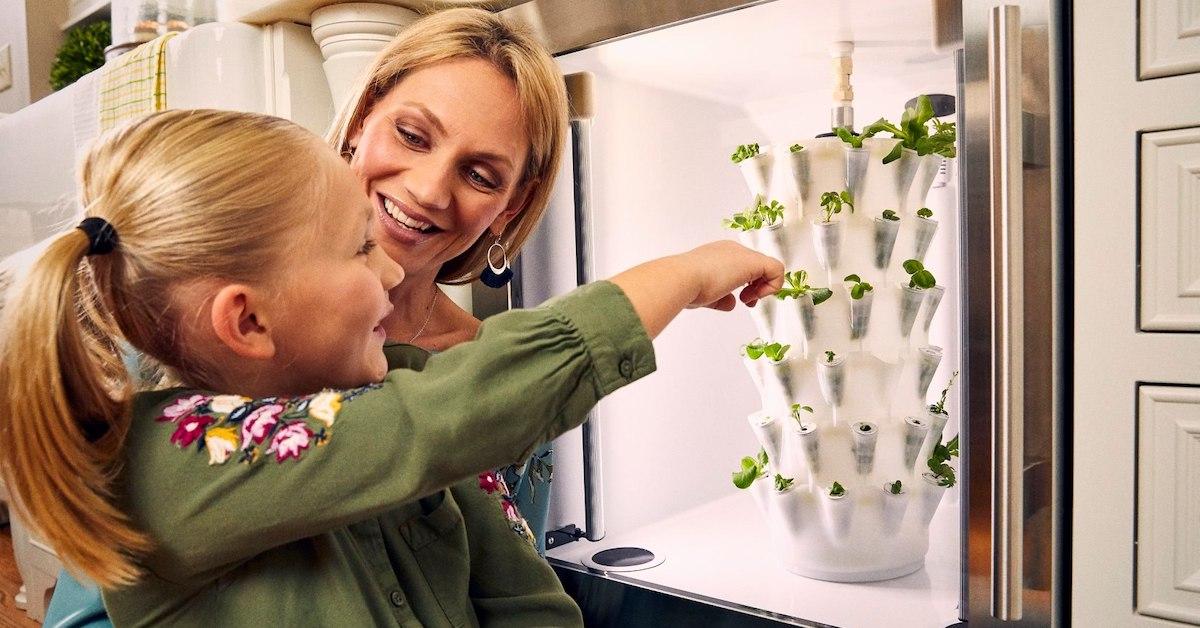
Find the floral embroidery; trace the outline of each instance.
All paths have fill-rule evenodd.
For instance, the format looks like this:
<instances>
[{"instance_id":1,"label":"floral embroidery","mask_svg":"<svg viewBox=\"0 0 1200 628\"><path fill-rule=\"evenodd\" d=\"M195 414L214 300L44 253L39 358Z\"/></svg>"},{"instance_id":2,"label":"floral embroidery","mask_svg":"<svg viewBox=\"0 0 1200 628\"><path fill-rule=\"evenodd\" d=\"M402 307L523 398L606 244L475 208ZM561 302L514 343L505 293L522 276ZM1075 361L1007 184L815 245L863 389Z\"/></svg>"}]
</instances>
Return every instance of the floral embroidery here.
<instances>
[{"instance_id":1,"label":"floral embroidery","mask_svg":"<svg viewBox=\"0 0 1200 628\"><path fill-rule=\"evenodd\" d=\"M520 512L509 492L507 484L502 476L498 473L489 471L478 475L480 489L491 495L496 495L499 500L502 513L511 525L511 529L536 547L535 537L527 522Z\"/></svg>"},{"instance_id":2,"label":"floral embroidery","mask_svg":"<svg viewBox=\"0 0 1200 628\"><path fill-rule=\"evenodd\" d=\"M186 448L201 437L206 427L214 422L211 417L202 415L189 415L178 422L176 429L170 438L170 441L182 448Z\"/></svg>"},{"instance_id":3,"label":"floral embroidery","mask_svg":"<svg viewBox=\"0 0 1200 628\"><path fill-rule=\"evenodd\" d=\"M381 385L375 384L354 389L337 391L329 390L313 395L297 397L272 397L254 400L235 395L208 396L195 394L177 399L164 408L156 420L176 424L169 441L184 450L195 444L198 452L207 449L210 465L224 464L240 449L238 461L253 464L266 454L273 455L277 463L299 459L313 444L324 445L331 437L332 426L345 403ZM317 422L316 431L309 424L309 420Z\"/></svg>"},{"instance_id":4,"label":"floral embroidery","mask_svg":"<svg viewBox=\"0 0 1200 628\"><path fill-rule=\"evenodd\" d=\"M279 416L284 410L284 406L275 403L257 408L252 411L242 424L242 431L243 449L247 449L264 441L276 425Z\"/></svg>"},{"instance_id":5,"label":"floral embroidery","mask_svg":"<svg viewBox=\"0 0 1200 628\"><path fill-rule=\"evenodd\" d=\"M238 432L236 428L230 427L215 427L208 430L205 435L205 443L209 453L209 465L222 464L228 459L230 454L238 448Z\"/></svg>"},{"instance_id":6,"label":"floral embroidery","mask_svg":"<svg viewBox=\"0 0 1200 628\"><path fill-rule=\"evenodd\" d=\"M490 494L496 492L499 488L499 477L493 472L488 471L479 475L479 484L480 488Z\"/></svg>"},{"instance_id":7,"label":"floral embroidery","mask_svg":"<svg viewBox=\"0 0 1200 628\"><path fill-rule=\"evenodd\" d=\"M299 459L302 451L307 449L314 434L303 421L291 421L284 425L275 435L267 452L276 454L276 462L281 462L289 458Z\"/></svg>"}]
</instances>

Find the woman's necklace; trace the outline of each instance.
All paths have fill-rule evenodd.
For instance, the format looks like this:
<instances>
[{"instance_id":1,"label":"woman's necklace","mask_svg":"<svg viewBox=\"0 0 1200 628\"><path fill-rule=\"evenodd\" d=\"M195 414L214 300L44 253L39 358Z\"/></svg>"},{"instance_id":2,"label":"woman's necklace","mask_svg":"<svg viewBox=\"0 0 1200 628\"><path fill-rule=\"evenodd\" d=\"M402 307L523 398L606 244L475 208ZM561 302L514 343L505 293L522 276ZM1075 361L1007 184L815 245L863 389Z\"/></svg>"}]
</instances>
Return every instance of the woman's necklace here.
<instances>
[{"instance_id":1,"label":"woman's necklace","mask_svg":"<svg viewBox=\"0 0 1200 628\"><path fill-rule=\"evenodd\" d=\"M407 344L411 344L423 333L431 319L438 296L441 292L437 288L436 284L434 284L434 293L424 321L413 337L409 340Z\"/></svg>"}]
</instances>

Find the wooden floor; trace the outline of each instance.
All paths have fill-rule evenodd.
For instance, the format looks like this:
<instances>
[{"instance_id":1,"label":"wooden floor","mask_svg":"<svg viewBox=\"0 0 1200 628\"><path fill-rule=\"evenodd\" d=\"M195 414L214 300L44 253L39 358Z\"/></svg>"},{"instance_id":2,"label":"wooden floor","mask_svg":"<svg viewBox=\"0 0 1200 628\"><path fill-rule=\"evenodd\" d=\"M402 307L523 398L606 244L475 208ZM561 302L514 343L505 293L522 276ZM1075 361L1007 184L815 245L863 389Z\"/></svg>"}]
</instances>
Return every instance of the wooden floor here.
<instances>
[{"instance_id":1,"label":"wooden floor","mask_svg":"<svg viewBox=\"0 0 1200 628\"><path fill-rule=\"evenodd\" d=\"M17 608L14 603L14 599L19 589L21 581L16 565L12 548L11 530L7 524L3 524L0 528L0 626L7 628L32 628L41 625L28 618L24 611Z\"/></svg>"}]
</instances>

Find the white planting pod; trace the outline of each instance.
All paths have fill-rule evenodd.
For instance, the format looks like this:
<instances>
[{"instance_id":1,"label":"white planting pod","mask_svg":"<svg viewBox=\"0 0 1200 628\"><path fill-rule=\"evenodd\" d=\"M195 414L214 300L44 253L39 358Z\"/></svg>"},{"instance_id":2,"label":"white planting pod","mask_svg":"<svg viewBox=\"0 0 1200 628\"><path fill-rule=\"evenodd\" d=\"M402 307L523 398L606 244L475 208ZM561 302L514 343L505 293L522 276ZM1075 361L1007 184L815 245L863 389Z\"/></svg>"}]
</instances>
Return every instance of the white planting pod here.
<instances>
[{"instance_id":1,"label":"white planting pod","mask_svg":"<svg viewBox=\"0 0 1200 628\"><path fill-rule=\"evenodd\" d=\"M804 460L805 465L811 476L815 477L820 472L820 434L816 423L810 422L802 422L793 432Z\"/></svg>"},{"instance_id":2,"label":"white planting pod","mask_svg":"<svg viewBox=\"0 0 1200 628\"><path fill-rule=\"evenodd\" d=\"M761 399L766 399L768 392L763 376L763 370L759 360L763 360L763 358L753 359L748 356L743 354L743 362L753 381Z\"/></svg>"},{"instance_id":3,"label":"white planting pod","mask_svg":"<svg viewBox=\"0 0 1200 628\"><path fill-rule=\"evenodd\" d=\"M925 205L925 200L932 185L937 176L943 159L939 154L919 156L919 166L908 195L905 205L905 209L918 208Z\"/></svg>"},{"instance_id":4,"label":"white planting pod","mask_svg":"<svg viewBox=\"0 0 1200 628\"><path fill-rule=\"evenodd\" d=\"M850 498L849 490L840 496L830 496L827 488L823 490L823 497L820 501L822 505L822 513L826 529L830 537L836 539L841 539L847 536L850 529L855 500Z\"/></svg>"},{"instance_id":5,"label":"white planting pod","mask_svg":"<svg viewBox=\"0 0 1200 628\"><path fill-rule=\"evenodd\" d=\"M938 226L938 221L932 218L914 215L910 217L913 219L914 230L913 239L913 258L923 262L926 254L937 230Z\"/></svg>"},{"instance_id":6,"label":"white planting pod","mask_svg":"<svg viewBox=\"0 0 1200 628\"><path fill-rule=\"evenodd\" d=\"M874 296L874 291L872 290L864 293L861 299L850 298L850 338L855 341L862 338L867 335Z\"/></svg>"},{"instance_id":7,"label":"white planting pod","mask_svg":"<svg viewBox=\"0 0 1200 628\"><path fill-rule=\"evenodd\" d=\"M773 298L765 298L759 300L754 307L748 308L752 319L760 336L770 338L776 336L775 329L776 313L779 307L778 300Z\"/></svg>"},{"instance_id":8,"label":"white planting pod","mask_svg":"<svg viewBox=\"0 0 1200 628\"><path fill-rule=\"evenodd\" d=\"M782 445L783 437L782 421L767 411L760 411L748 415L748 421L760 444L767 454L770 461L776 461L781 460Z\"/></svg>"},{"instance_id":9,"label":"white planting pod","mask_svg":"<svg viewBox=\"0 0 1200 628\"><path fill-rule=\"evenodd\" d=\"M909 471L913 471L929 434L930 428L930 421L919 417L909 416L905 418L904 433L904 468Z\"/></svg>"},{"instance_id":10,"label":"white planting pod","mask_svg":"<svg viewBox=\"0 0 1200 628\"><path fill-rule=\"evenodd\" d=\"M850 428L852 437L852 452L854 456L856 472L860 475L867 475L873 470L875 459L875 453L879 430L876 424L865 421L859 421L851 424Z\"/></svg>"},{"instance_id":11,"label":"white planting pod","mask_svg":"<svg viewBox=\"0 0 1200 628\"><path fill-rule=\"evenodd\" d=\"M924 301L924 309L922 317L922 328L924 332L928 333L935 314L946 291L945 287L941 285L936 285L927 289Z\"/></svg>"},{"instance_id":12,"label":"white planting pod","mask_svg":"<svg viewBox=\"0 0 1200 628\"><path fill-rule=\"evenodd\" d=\"M904 338L908 338L925 296L925 291L921 288L902 283L899 287L900 291L899 308L900 334Z\"/></svg>"},{"instance_id":13,"label":"white planting pod","mask_svg":"<svg viewBox=\"0 0 1200 628\"><path fill-rule=\"evenodd\" d=\"M758 155L741 161L737 164L742 173L743 177L752 196L766 198L770 186L771 172L773 160L768 148L764 148Z\"/></svg>"},{"instance_id":14,"label":"white planting pod","mask_svg":"<svg viewBox=\"0 0 1200 628\"><path fill-rule=\"evenodd\" d=\"M917 393L921 398L925 398L929 387L943 357L943 351L941 347L929 345L918 348L918 374Z\"/></svg>"},{"instance_id":15,"label":"white planting pod","mask_svg":"<svg viewBox=\"0 0 1200 628\"><path fill-rule=\"evenodd\" d=\"M766 387L773 391L775 406L780 407L788 407L796 400L797 386L795 379L795 362L793 357L785 356L783 360L776 361L768 360L765 356L761 359L767 366L764 372L764 381L768 378L774 379L774 385L768 382Z\"/></svg>"},{"instance_id":16,"label":"white planting pod","mask_svg":"<svg viewBox=\"0 0 1200 628\"><path fill-rule=\"evenodd\" d=\"M845 188L851 192L853 200L856 204L862 198L862 194L870 164L870 151L867 147L859 148L852 148L848 144L844 146L846 167Z\"/></svg>"},{"instance_id":17,"label":"white planting pod","mask_svg":"<svg viewBox=\"0 0 1200 628\"><path fill-rule=\"evenodd\" d=\"M910 494L904 487L902 482L901 490L899 494L892 493L887 482L882 488L884 494L880 501L881 507L881 531L888 536L895 535L902 523L908 507Z\"/></svg>"},{"instance_id":18,"label":"white planting pod","mask_svg":"<svg viewBox=\"0 0 1200 628\"><path fill-rule=\"evenodd\" d=\"M804 522L803 513L803 493L794 483L781 491L776 489L772 485L771 496L775 516L779 521L775 527L776 531L783 531L786 535L794 537L801 531Z\"/></svg>"},{"instance_id":19,"label":"white planting pod","mask_svg":"<svg viewBox=\"0 0 1200 628\"><path fill-rule=\"evenodd\" d=\"M846 358L841 355L836 355L832 361L827 360L823 355L818 358L818 378L824 401L835 408L842 405L844 395L846 374Z\"/></svg>"},{"instance_id":20,"label":"white planting pod","mask_svg":"<svg viewBox=\"0 0 1200 628\"><path fill-rule=\"evenodd\" d=\"M799 200L797 204L795 218L800 218L803 214L803 208L809 201L812 188L812 178L810 156L811 150L803 149L796 152L790 152L789 156L792 175Z\"/></svg>"},{"instance_id":21,"label":"white planting pod","mask_svg":"<svg viewBox=\"0 0 1200 628\"><path fill-rule=\"evenodd\" d=\"M901 202L905 201L921 163L921 159L913 149L903 148L901 152L901 157L890 164L895 167L895 193Z\"/></svg>"},{"instance_id":22,"label":"white planting pod","mask_svg":"<svg viewBox=\"0 0 1200 628\"><path fill-rule=\"evenodd\" d=\"M816 308L811 293L807 293L796 298L795 303L798 313L799 320L802 332L806 340L810 341L815 337L817 330Z\"/></svg>"},{"instance_id":23,"label":"white planting pod","mask_svg":"<svg viewBox=\"0 0 1200 628\"><path fill-rule=\"evenodd\" d=\"M776 222L760 229L758 235L759 245L758 250L766 254L781 260L786 264L789 260L789 245L783 218Z\"/></svg>"},{"instance_id":24,"label":"white planting pod","mask_svg":"<svg viewBox=\"0 0 1200 628\"><path fill-rule=\"evenodd\" d=\"M757 506L764 517L770 517L772 503L770 498L773 491L773 486L769 486L771 482L771 474L768 467L763 468L765 475L754 480L748 489Z\"/></svg>"},{"instance_id":25,"label":"white planting pod","mask_svg":"<svg viewBox=\"0 0 1200 628\"><path fill-rule=\"evenodd\" d=\"M885 269L889 264L899 230L900 220L890 220L880 217L874 217L873 223L874 265L876 269Z\"/></svg>"},{"instance_id":26,"label":"white planting pod","mask_svg":"<svg viewBox=\"0 0 1200 628\"><path fill-rule=\"evenodd\" d=\"M948 414L934 412L931 410L926 412L926 420L929 424L929 432L925 446L922 451L922 456L927 457L932 453L934 447L941 443L942 437L949 418Z\"/></svg>"},{"instance_id":27,"label":"white planting pod","mask_svg":"<svg viewBox=\"0 0 1200 628\"><path fill-rule=\"evenodd\" d=\"M936 475L930 472L922 473L922 477L923 483L920 504L920 510L919 514L920 520L924 526L928 526L947 491L948 487L938 486L938 479Z\"/></svg>"},{"instance_id":28,"label":"white planting pod","mask_svg":"<svg viewBox=\"0 0 1200 628\"><path fill-rule=\"evenodd\" d=\"M813 221L813 238L814 250L819 264L826 270L834 270L838 265L840 260L841 244L844 230L841 221Z\"/></svg>"}]
</instances>

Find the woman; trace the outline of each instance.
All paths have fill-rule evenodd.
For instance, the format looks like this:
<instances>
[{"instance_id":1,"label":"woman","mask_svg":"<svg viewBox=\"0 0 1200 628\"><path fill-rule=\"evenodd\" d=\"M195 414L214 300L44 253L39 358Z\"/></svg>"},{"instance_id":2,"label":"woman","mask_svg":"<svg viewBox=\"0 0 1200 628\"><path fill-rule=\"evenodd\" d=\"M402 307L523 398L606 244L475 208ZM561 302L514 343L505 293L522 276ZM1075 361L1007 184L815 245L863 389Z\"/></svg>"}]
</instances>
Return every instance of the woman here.
<instances>
[{"instance_id":1,"label":"woman","mask_svg":"<svg viewBox=\"0 0 1200 628\"><path fill-rule=\"evenodd\" d=\"M388 339L436 352L473 338L481 322L445 296L437 284L465 284L487 268L489 250L498 243L492 261L515 256L536 226L548 202L565 137L567 104L562 80L551 57L534 39L487 11L462 9L440 12L414 24L385 48L367 70L357 98L352 99L333 127L330 139L358 174L377 211L375 238L387 254L404 268L407 279L389 295L396 308L384 324ZM547 445L522 464L515 464L486 480L513 492L513 519L530 518L528 531L542 552L553 454ZM47 615L47 626L110 626L95 588L80 584L63 572Z\"/></svg>"},{"instance_id":2,"label":"woman","mask_svg":"<svg viewBox=\"0 0 1200 628\"><path fill-rule=\"evenodd\" d=\"M554 61L541 45L494 14L479 10L460 9L440 12L415 23L380 53L367 71L357 99L350 102L330 133L334 147L349 159L377 211L375 238L388 255L405 269L407 279L390 294L396 311L385 323L388 339L438 352L474 337L481 322L445 296L438 284L464 284L489 271L489 260L497 266L514 257L538 224L550 196L566 133L567 105L564 86ZM517 510L528 520L539 551L543 551L553 453L548 445L525 462L503 469L501 474L515 498Z\"/></svg>"}]
</instances>

